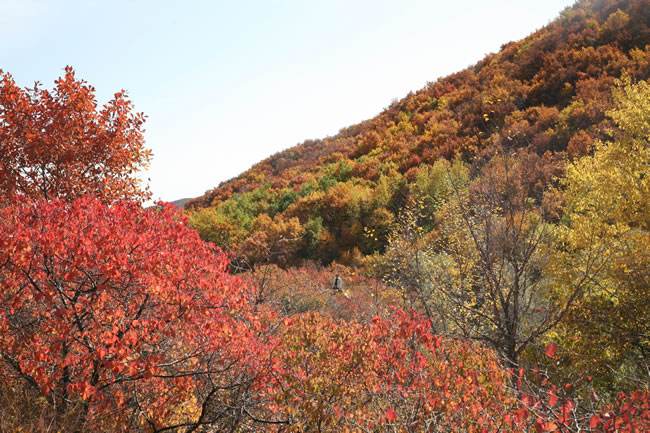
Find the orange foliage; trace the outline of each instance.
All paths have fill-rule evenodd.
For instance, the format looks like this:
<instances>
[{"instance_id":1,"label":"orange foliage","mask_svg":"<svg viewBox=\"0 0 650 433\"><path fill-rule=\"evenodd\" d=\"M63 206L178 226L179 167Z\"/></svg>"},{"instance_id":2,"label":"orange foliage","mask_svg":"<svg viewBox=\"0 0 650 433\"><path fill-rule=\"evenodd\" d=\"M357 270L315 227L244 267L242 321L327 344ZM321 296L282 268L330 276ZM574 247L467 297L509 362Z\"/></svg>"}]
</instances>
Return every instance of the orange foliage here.
<instances>
[{"instance_id":1,"label":"orange foliage","mask_svg":"<svg viewBox=\"0 0 650 433\"><path fill-rule=\"evenodd\" d=\"M72 68L67 67L64 76L56 80L54 89L50 91L36 85L30 89L23 89L17 86L9 74L0 72L0 195L3 201L13 195L50 199L59 198L69 200L91 193L108 202L126 198L145 198L149 195L142 190L134 173L148 164L150 151L144 148L143 125L145 118L143 114L133 112L133 106L123 90L114 94L114 99L98 110L93 87L84 82L76 79Z\"/></svg>"}]
</instances>

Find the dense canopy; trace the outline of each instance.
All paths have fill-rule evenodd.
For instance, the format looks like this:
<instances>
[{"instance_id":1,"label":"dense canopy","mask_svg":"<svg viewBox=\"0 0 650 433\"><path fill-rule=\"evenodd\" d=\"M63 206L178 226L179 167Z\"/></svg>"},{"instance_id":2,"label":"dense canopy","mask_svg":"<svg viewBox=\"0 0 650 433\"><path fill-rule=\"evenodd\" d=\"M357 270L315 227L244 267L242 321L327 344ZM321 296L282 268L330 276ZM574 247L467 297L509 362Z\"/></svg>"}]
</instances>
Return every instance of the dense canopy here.
<instances>
[{"instance_id":1,"label":"dense canopy","mask_svg":"<svg viewBox=\"0 0 650 433\"><path fill-rule=\"evenodd\" d=\"M509 43L471 68L440 80L390 106L381 115L324 140L311 141L271 157L191 203L186 213L169 204L142 205L147 193L136 177L151 156L143 141L143 120L122 91L103 108L97 108L92 87L67 68L52 90L19 88L7 72L0 76L0 431L22 432L441 433L644 433L650 431L650 7L648 0L582 0L555 21L521 41Z\"/></svg>"}]
</instances>

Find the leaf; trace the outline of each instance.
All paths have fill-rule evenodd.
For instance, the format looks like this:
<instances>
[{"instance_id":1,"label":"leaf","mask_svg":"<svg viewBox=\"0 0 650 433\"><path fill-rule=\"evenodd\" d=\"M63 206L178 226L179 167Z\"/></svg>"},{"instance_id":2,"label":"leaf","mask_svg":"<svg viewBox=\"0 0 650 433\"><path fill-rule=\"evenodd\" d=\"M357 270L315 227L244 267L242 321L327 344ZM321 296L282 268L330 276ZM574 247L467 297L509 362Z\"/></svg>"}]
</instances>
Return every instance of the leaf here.
<instances>
[{"instance_id":1,"label":"leaf","mask_svg":"<svg viewBox=\"0 0 650 433\"><path fill-rule=\"evenodd\" d=\"M553 432L558 430L558 427L556 423L552 422L546 422L544 425L543 430L546 432Z\"/></svg>"},{"instance_id":2,"label":"leaf","mask_svg":"<svg viewBox=\"0 0 650 433\"><path fill-rule=\"evenodd\" d=\"M392 423L393 422L397 419L397 415L394 409L392 408L388 408L385 413L385 416L387 421Z\"/></svg>"},{"instance_id":3,"label":"leaf","mask_svg":"<svg viewBox=\"0 0 650 433\"><path fill-rule=\"evenodd\" d=\"M555 358L555 357L557 350L558 347L556 343L550 343L546 345L545 349L545 353L547 357L551 358Z\"/></svg>"}]
</instances>

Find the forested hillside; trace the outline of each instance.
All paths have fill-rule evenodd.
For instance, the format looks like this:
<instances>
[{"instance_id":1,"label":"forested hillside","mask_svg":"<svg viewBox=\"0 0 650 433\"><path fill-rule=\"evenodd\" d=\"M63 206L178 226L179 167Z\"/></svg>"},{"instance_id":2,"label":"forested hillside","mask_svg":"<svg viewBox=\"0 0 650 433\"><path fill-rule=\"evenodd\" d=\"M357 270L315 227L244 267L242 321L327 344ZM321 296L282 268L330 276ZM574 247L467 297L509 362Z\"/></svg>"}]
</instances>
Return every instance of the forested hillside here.
<instances>
[{"instance_id":1,"label":"forested hillside","mask_svg":"<svg viewBox=\"0 0 650 433\"><path fill-rule=\"evenodd\" d=\"M442 174L434 165L442 158L464 164L476 171L495 154L501 152L516 153L518 158L526 161L526 181L530 183L536 199L542 200L542 191L563 173L566 164L591 152L595 141L609 138L610 121L605 114L612 106L611 90L616 80L625 75L634 81L650 77L650 8L645 0L590 0L580 2L564 11L556 20L522 40L504 44L499 52L488 56L470 68L439 80L391 105L375 118L344 129L336 136L304 143L274 155L190 203L192 223L204 238L225 246L254 263L270 261L283 265L300 263L303 259L356 263L360 257L385 250L389 230L400 210L411 199L421 200L433 211L432 197Z\"/></svg>"},{"instance_id":2,"label":"forested hillside","mask_svg":"<svg viewBox=\"0 0 650 433\"><path fill-rule=\"evenodd\" d=\"M183 201L144 206L151 194L136 174L150 162L151 152L145 146L144 117L122 90L101 107L92 88L68 66L52 87L19 87L10 73L0 71L0 432L284 433L648 433L650 427L650 0L618 1L581 1L546 27L457 74L442 79L392 105L376 118L346 129L337 136L303 144L271 157L180 210Z\"/></svg>"}]
</instances>

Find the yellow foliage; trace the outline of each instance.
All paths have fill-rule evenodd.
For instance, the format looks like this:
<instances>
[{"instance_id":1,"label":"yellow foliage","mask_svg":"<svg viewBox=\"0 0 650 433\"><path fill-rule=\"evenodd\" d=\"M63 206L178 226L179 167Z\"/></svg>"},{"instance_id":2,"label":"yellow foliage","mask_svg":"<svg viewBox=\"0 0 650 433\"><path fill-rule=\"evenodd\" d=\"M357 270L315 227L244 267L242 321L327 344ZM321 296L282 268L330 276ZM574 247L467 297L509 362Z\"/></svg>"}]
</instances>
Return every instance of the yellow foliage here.
<instances>
[{"instance_id":1,"label":"yellow foliage","mask_svg":"<svg viewBox=\"0 0 650 433\"><path fill-rule=\"evenodd\" d=\"M650 85L643 81L633 85L625 79L614 92L616 108L608 114L617 126L612 143L596 142L594 155L584 157L568 168L564 184L566 205L564 224L558 228L559 243L551 272L556 281L558 296L564 296L573 288L579 288L583 295L572 310L568 321L560 331L569 352L574 354L574 367L587 371L609 383L619 377L633 375L648 362L647 355L650 343L650 241Z\"/></svg>"}]
</instances>

